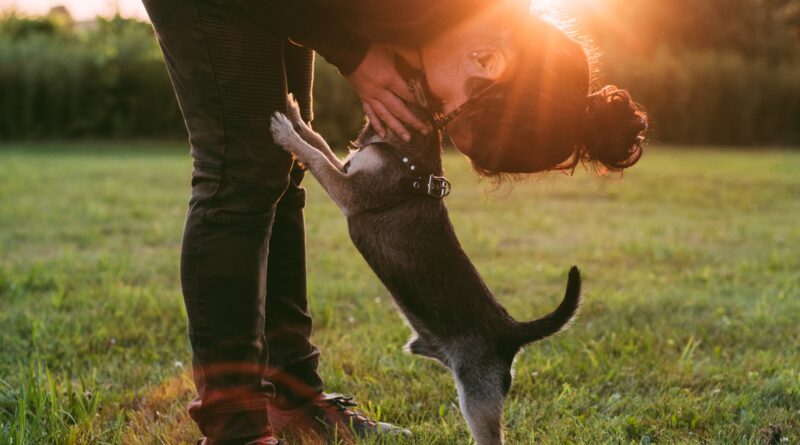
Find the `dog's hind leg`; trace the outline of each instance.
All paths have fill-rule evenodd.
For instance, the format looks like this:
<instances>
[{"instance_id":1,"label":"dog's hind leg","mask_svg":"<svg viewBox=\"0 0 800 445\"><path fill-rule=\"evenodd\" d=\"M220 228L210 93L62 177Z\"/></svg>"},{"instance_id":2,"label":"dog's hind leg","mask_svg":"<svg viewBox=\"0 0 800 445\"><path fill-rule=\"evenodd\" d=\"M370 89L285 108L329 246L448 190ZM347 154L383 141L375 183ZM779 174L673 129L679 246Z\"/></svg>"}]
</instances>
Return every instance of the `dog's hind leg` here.
<instances>
[{"instance_id":1,"label":"dog's hind leg","mask_svg":"<svg viewBox=\"0 0 800 445\"><path fill-rule=\"evenodd\" d=\"M276 112L271 119L271 129L275 142L294 155L309 168L311 172L332 199L346 215L354 208L353 198L354 194L350 183L345 173L327 157L300 137L293 127L292 122L284 115Z\"/></svg>"},{"instance_id":2,"label":"dog's hind leg","mask_svg":"<svg viewBox=\"0 0 800 445\"><path fill-rule=\"evenodd\" d=\"M404 348L408 351L413 354L441 361L438 351L426 341L420 337L416 336L411 338Z\"/></svg>"},{"instance_id":3,"label":"dog's hind leg","mask_svg":"<svg viewBox=\"0 0 800 445\"><path fill-rule=\"evenodd\" d=\"M511 378L510 371L501 366L487 366L471 360L454 370L454 375L459 396L459 404L477 445L500 445L504 443L502 422L504 404Z\"/></svg>"}]
</instances>

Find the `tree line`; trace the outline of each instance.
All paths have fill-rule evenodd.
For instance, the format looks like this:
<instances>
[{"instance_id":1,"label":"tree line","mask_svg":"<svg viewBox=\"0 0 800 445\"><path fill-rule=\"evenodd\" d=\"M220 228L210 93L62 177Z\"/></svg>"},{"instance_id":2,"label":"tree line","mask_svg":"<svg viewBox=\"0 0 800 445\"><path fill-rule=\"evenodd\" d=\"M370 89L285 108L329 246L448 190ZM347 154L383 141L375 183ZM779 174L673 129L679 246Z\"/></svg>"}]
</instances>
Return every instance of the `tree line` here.
<instances>
[{"instance_id":1,"label":"tree line","mask_svg":"<svg viewBox=\"0 0 800 445\"><path fill-rule=\"evenodd\" d=\"M575 27L585 35L590 36L601 57L599 80L627 87L648 110L653 120L653 138L667 142L739 145L800 145L800 0L605 0L601 2L578 0L563 0L570 5L570 16L575 18Z\"/></svg>"},{"instance_id":2,"label":"tree line","mask_svg":"<svg viewBox=\"0 0 800 445\"><path fill-rule=\"evenodd\" d=\"M572 25L579 35L589 36L599 58L598 84L613 83L630 89L635 98L647 108L654 122L653 139L664 142L739 145L800 145L800 0L671 0L665 3L648 0L564 0ZM27 17L12 13L0 18L0 139L139 138L184 137L180 113L164 67L162 57L149 23L117 17L76 24L64 8L56 8L46 17ZM329 138L340 143L353 136L364 119L356 97L335 69L320 60L316 65L315 124Z\"/></svg>"}]
</instances>

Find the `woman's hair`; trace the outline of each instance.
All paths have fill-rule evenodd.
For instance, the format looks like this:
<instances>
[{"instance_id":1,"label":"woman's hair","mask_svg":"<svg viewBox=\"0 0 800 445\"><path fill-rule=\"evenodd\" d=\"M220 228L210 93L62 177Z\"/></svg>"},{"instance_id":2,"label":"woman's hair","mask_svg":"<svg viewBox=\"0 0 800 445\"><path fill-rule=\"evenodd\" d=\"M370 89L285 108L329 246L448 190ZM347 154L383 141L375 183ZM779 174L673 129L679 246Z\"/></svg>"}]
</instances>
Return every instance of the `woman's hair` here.
<instances>
[{"instance_id":1,"label":"woman's hair","mask_svg":"<svg viewBox=\"0 0 800 445\"><path fill-rule=\"evenodd\" d=\"M622 170L635 164L642 155L645 133L648 127L648 118L643 108L632 100L628 92L613 86L606 86L594 92L590 91L592 67L584 47L558 28L534 16L517 19L512 44L514 53L509 73L458 118L470 123L471 155L474 168L483 175L494 176L504 173L529 173L553 170L573 169L578 162L595 162L610 170ZM485 88L490 81L480 78L472 78L465 87L471 95Z\"/></svg>"}]
</instances>

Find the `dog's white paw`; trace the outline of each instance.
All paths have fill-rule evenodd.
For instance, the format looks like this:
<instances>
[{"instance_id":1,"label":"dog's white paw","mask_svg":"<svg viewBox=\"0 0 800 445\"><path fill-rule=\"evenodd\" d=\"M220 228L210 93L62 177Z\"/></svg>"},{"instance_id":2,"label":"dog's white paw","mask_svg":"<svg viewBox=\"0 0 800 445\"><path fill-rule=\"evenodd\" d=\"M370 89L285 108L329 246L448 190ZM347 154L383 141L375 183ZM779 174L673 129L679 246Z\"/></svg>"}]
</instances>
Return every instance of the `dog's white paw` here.
<instances>
[{"instance_id":1,"label":"dog's white paw","mask_svg":"<svg viewBox=\"0 0 800 445\"><path fill-rule=\"evenodd\" d=\"M281 146L287 151L292 152L292 146L300 139L293 127L292 123L287 116L279 112L273 114L271 121L271 131L274 142Z\"/></svg>"}]
</instances>

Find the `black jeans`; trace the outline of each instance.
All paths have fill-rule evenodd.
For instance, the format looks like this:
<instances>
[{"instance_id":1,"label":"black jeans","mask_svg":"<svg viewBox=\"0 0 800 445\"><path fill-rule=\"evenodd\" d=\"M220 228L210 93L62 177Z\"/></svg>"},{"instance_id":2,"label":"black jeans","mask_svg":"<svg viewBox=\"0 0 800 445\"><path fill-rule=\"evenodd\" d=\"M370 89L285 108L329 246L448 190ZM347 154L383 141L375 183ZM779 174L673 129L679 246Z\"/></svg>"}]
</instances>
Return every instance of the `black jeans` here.
<instances>
[{"instance_id":1,"label":"black jeans","mask_svg":"<svg viewBox=\"0 0 800 445\"><path fill-rule=\"evenodd\" d=\"M194 164L191 195L181 254L181 279L188 319L197 397L190 406L190 414L205 435L214 440L233 440L261 435L269 431L267 409L268 403L298 404L322 392L322 381L317 372L318 351L310 342L311 320L307 307L305 276L304 189L299 186L304 173L292 163L291 157L273 143L269 130L269 118L274 111L286 111L286 91L294 93L307 120L311 119L313 53L264 28L237 0L145 0L188 130Z\"/></svg>"}]
</instances>

